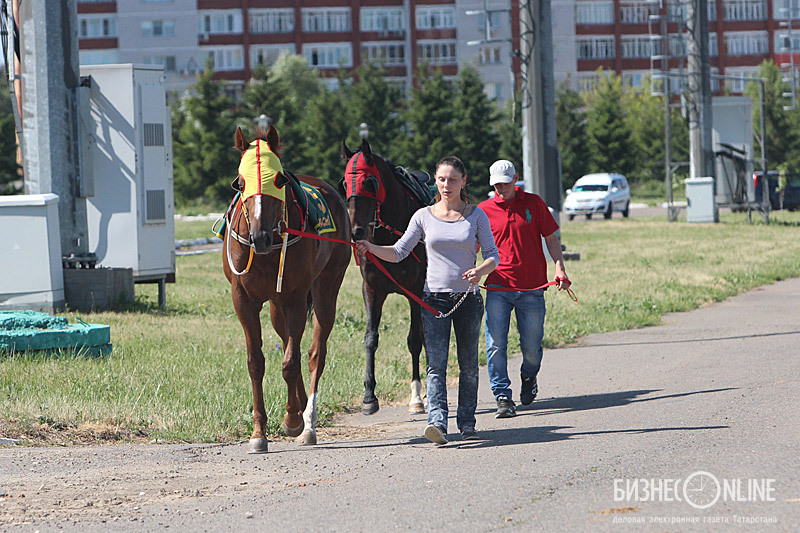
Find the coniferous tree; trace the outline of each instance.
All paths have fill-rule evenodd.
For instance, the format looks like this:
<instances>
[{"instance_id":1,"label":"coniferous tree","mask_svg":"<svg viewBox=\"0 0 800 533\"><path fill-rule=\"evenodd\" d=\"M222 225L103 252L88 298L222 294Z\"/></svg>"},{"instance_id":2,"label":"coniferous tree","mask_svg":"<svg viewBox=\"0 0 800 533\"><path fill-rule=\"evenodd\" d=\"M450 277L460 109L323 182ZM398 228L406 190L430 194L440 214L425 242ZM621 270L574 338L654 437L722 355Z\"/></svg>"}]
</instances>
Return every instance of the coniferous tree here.
<instances>
[{"instance_id":1,"label":"coniferous tree","mask_svg":"<svg viewBox=\"0 0 800 533\"><path fill-rule=\"evenodd\" d=\"M356 78L352 83L348 83L341 89L345 94L349 119L347 141L349 147L354 150L360 142L359 129L360 124L365 123L368 127L368 139L373 150L400 165L406 166L405 158L401 152L398 141L401 134L401 125L398 112L403 104L403 97L400 88L387 82L385 78L386 73L384 69L376 66L363 66L356 71Z\"/></svg>"},{"instance_id":2,"label":"coniferous tree","mask_svg":"<svg viewBox=\"0 0 800 533\"><path fill-rule=\"evenodd\" d=\"M484 92L484 84L475 66L469 65L460 69L456 86L456 96L453 102L455 140L457 148L455 154L464 162L467 172L467 187L469 192L478 199L484 198L490 189L488 182L488 170L492 163L498 159L500 141L495 129L498 114L496 104L490 100Z\"/></svg>"},{"instance_id":3,"label":"coniferous tree","mask_svg":"<svg viewBox=\"0 0 800 533\"><path fill-rule=\"evenodd\" d=\"M521 101L519 93L514 100L507 100L498 122L498 135L500 143L497 159L505 159L511 161L515 166L522 180L522 154L521 115Z\"/></svg>"},{"instance_id":4,"label":"coniferous tree","mask_svg":"<svg viewBox=\"0 0 800 533\"><path fill-rule=\"evenodd\" d=\"M218 204L227 203L232 195L229 185L236 173L240 154L234 147L235 122L232 110L233 102L223 91L220 83L213 80L213 62L208 60L205 70L191 88L193 94L184 98L176 108L176 123L180 127L174 139L173 149L175 162L174 181L176 203L180 205L199 200Z\"/></svg>"},{"instance_id":5,"label":"coniferous tree","mask_svg":"<svg viewBox=\"0 0 800 533\"><path fill-rule=\"evenodd\" d=\"M557 141L561 159L562 185L565 189L571 188L575 181L588 171L590 164L590 150L586 128L586 117L585 106L580 94L570 88L570 83L568 79L559 85L556 96L556 117Z\"/></svg>"},{"instance_id":6,"label":"coniferous tree","mask_svg":"<svg viewBox=\"0 0 800 533\"><path fill-rule=\"evenodd\" d=\"M346 138L348 133L352 128L351 121L348 117L346 100L344 92L339 90L324 90L307 102L302 122L302 134L303 140L301 145L302 159L299 163L296 172L313 176L323 179L335 187L339 179L344 173L344 164L341 160L340 148L342 139Z\"/></svg>"},{"instance_id":7,"label":"coniferous tree","mask_svg":"<svg viewBox=\"0 0 800 533\"><path fill-rule=\"evenodd\" d=\"M646 76L640 89L626 87L624 98L624 104L628 110L625 121L631 133L631 142L634 153L638 154L638 161L633 167L628 178L631 183L663 180L665 160L665 141L664 100L651 94L649 76Z\"/></svg>"},{"instance_id":8,"label":"coniferous tree","mask_svg":"<svg viewBox=\"0 0 800 533\"><path fill-rule=\"evenodd\" d=\"M402 115L408 131L402 138L401 147L408 163L407 167L426 170L433 175L436 163L443 157L456 154L458 148L455 142L453 102L454 91L449 82L445 80L440 70L435 70L432 74L428 74L426 65L422 65L417 73L417 86L411 90L411 96L408 109Z\"/></svg>"},{"instance_id":9,"label":"coniferous tree","mask_svg":"<svg viewBox=\"0 0 800 533\"><path fill-rule=\"evenodd\" d=\"M621 78L612 73L605 75L599 70L600 76L594 87L594 92L586 92L582 95L587 103L587 132L591 157L590 172L617 172L627 175L631 173L637 161L637 155L631 141L631 134L625 121L626 113L622 102L623 91Z\"/></svg>"}]
</instances>

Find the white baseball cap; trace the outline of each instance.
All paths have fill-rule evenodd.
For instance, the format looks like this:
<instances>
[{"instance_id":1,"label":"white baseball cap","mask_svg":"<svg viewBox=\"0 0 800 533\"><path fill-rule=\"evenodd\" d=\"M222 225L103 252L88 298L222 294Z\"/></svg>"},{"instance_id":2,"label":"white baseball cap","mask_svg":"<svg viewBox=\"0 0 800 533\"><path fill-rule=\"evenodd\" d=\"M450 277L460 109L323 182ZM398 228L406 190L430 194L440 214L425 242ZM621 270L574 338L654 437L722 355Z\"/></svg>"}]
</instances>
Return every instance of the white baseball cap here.
<instances>
[{"instance_id":1,"label":"white baseball cap","mask_svg":"<svg viewBox=\"0 0 800 533\"><path fill-rule=\"evenodd\" d=\"M513 163L507 160L498 160L490 166L489 170L490 174L489 184L492 186L499 183L511 183L515 181L516 171Z\"/></svg>"}]
</instances>

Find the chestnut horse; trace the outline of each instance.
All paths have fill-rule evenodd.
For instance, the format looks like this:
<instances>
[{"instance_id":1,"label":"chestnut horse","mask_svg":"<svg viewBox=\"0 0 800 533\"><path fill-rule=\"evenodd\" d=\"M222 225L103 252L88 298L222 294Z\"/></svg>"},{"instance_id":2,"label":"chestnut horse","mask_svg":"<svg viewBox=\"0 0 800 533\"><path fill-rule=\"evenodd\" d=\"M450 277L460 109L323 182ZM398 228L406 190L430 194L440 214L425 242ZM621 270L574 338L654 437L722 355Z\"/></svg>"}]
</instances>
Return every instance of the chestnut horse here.
<instances>
[{"instance_id":1,"label":"chestnut horse","mask_svg":"<svg viewBox=\"0 0 800 533\"><path fill-rule=\"evenodd\" d=\"M347 201L353 240L368 240L379 245L393 245L406 228L414 212L421 207L404 189L392 166L377 154L372 153L369 143L363 139L360 151L352 153L343 142L342 155L348 161L342 189ZM407 296L394 282L386 277L373 263L362 261L360 267L363 280L362 292L367 314L367 322L365 335L366 367L364 384L366 388L361 410L366 415L379 411L379 403L375 393L376 384L374 367L379 338L378 329L385 300L390 293L403 294L408 300L410 307L410 324L407 340L407 345L412 361L411 397L408 410L412 413L424 413L419 368L419 359L423 343L423 331L420 305ZM426 257L424 244L420 243L414 248L414 253L399 263L382 263L399 284L418 296L422 296L426 271Z\"/></svg>"},{"instance_id":2,"label":"chestnut horse","mask_svg":"<svg viewBox=\"0 0 800 533\"><path fill-rule=\"evenodd\" d=\"M248 150L258 151L258 178L248 178L240 172L238 182L244 205L233 209L223 245L223 266L225 275L231 284L233 306L244 330L253 396L253 431L249 445L249 453L265 453L267 449L265 427L267 420L263 396L264 356L262 350L262 334L259 314L265 302L269 301L271 323L283 342L282 374L289 390L282 430L302 444L316 444L317 398L319 381L324 369L327 350L326 344L334 324L337 296L350 260L350 246L343 244L302 237L281 249L282 237L289 239L289 234L282 232L282 225L312 233L307 216L300 210L288 179L280 167L278 156L279 139L276 129L270 125L268 132L256 130L257 139L251 144L246 141L240 129L236 131L235 142L244 159ZM345 204L335 189L320 179L300 175L302 181L317 188L326 201L337 230L326 236L350 242L350 227ZM313 300L313 337L309 352L310 385L307 397L301 371L300 345ZM266 167L269 160L279 168L267 179L263 178ZM277 286L282 259L286 268L281 288ZM255 185L257 193L246 197Z\"/></svg>"}]
</instances>

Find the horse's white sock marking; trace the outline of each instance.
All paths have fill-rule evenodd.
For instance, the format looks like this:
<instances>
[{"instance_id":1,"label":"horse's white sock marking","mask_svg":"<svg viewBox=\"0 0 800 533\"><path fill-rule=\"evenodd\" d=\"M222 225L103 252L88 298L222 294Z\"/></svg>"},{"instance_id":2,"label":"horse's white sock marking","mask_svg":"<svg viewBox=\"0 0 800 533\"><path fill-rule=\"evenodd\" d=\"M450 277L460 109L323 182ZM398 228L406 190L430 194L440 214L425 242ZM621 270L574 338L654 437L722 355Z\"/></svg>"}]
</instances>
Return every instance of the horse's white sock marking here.
<instances>
[{"instance_id":1,"label":"horse's white sock marking","mask_svg":"<svg viewBox=\"0 0 800 533\"><path fill-rule=\"evenodd\" d=\"M422 403L421 391L422 389L420 380L415 380L411 382L411 397L409 405L420 404Z\"/></svg>"},{"instance_id":2,"label":"horse's white sock marking","mask_svg":"<svg viewBox=\"0 0 800 533\"><path fill-rule=\"evenodd\" d=\"M307 406L303 414L304 423L306 429L315 430L315 425L317 421L317 412L316 408L317 398L317 393L315 392L309 397L307 402Z\"/></svg>"}]
</instances>

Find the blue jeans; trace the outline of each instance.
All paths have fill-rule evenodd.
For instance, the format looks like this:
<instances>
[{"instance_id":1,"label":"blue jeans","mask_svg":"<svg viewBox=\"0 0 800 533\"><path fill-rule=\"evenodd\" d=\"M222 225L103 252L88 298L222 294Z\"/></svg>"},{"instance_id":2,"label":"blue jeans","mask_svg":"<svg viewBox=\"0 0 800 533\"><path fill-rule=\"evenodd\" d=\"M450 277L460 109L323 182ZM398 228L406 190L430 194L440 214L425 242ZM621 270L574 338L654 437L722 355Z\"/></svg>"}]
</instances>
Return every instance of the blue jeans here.
<instances>
[{"instance_id":1,"label":"blue jeans","mask_svg":"<svg viewBox=\"0 0 800 533\"><path fill-rule=\"evenodd\" d=\"M447 385L446 381L451 325L455 333L460 374L458 392L457 425L460 431L475 429L478 385L478 346L481 319L483 312L483 299L479 292L467 296L461 305L448 318L437 318L423 309L424 338L427 362L427 379L426 384L428 403L428 424L440 425L446 433L448 421ZM463 294L426 293L423 300L436 310L446 313L455 305Z\"/></svg>"},{"instance_id":2,"label":"blue jeans","mask_svg":"<svg viewBox=\"0 0 800 533\"><path fill-rule=\"evenodd\" d=\"M487 355L487 368L491 386L495 399L502 395L512 398L511 383L508 376L507 359L508 334L512 309L515 310L522 354L523 358L520 372L522 377L527 378L536 377L540 369L543 353L542 349L543 329L546 311L543 288L535 291L487 291L486 298L485 332Z\"/></svg>"}]
</instances>

